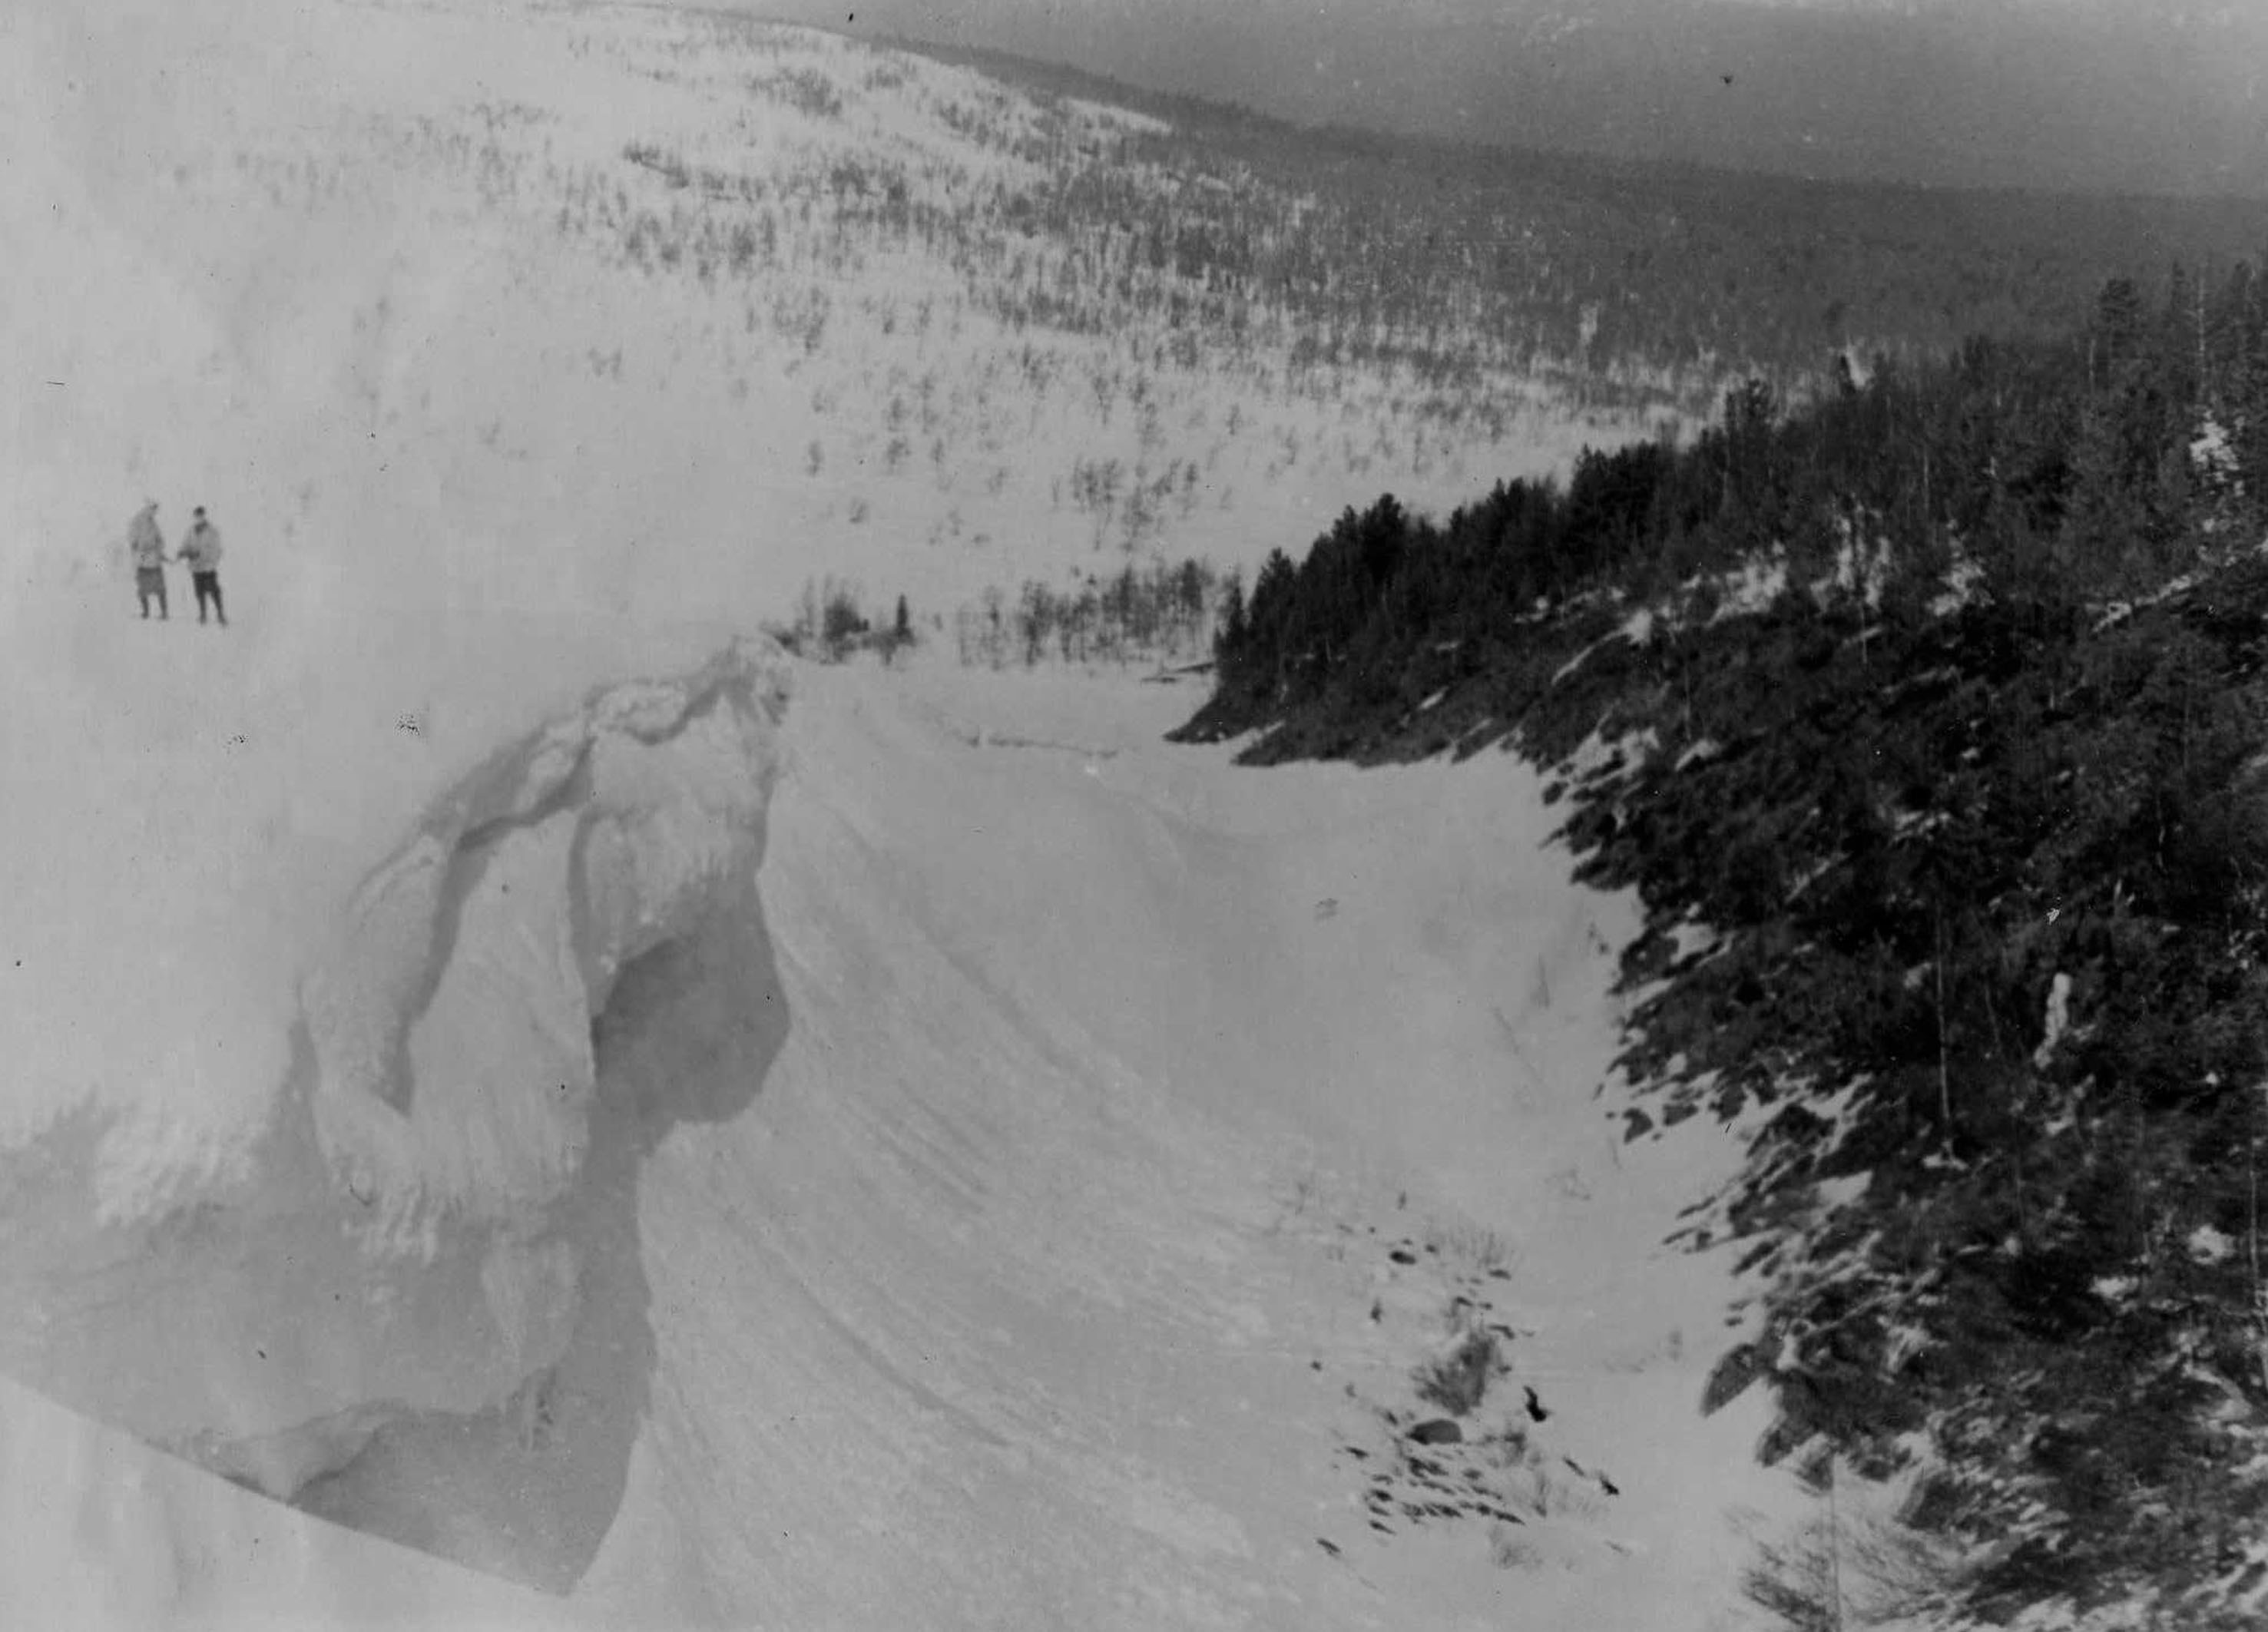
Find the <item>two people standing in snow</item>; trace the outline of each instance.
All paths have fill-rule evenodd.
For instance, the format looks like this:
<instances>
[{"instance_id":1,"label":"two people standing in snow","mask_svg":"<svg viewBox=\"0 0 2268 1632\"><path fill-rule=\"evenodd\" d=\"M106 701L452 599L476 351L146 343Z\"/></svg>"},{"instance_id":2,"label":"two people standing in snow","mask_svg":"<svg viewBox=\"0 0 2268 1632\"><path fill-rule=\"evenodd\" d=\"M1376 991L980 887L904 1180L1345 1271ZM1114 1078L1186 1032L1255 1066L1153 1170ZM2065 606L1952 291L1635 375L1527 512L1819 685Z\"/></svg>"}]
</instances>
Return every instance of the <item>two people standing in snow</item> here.
<instances>
[{"instance_id":1,"label":"two people standing in snow","mask_svg":"<svg viewBox=\"0 0 2268 1632\"><path fill-rule=\"evenodd\" d=\"M163 564L174 558L189 565L201 625L208 621L208 605L224 628L227 622L217 573L223 546L218 530L212 526L202 505L194 511L192 525L175 555L168 557L156 517L158 504L149 501L129 526L129 544L135 568L136 592L143 618L147 620L151 600L156 599L161 621L170 619Z\"/></svg>"}]
</instances>

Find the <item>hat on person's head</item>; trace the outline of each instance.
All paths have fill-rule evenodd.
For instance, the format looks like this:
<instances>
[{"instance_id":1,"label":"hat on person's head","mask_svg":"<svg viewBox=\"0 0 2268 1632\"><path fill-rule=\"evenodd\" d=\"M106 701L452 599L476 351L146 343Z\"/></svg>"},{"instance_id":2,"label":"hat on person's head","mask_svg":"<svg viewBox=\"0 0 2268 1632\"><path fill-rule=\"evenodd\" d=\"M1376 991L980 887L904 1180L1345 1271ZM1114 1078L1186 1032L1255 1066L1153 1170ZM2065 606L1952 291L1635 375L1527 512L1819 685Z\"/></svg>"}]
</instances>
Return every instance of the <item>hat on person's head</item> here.
<instances>
[{"instance_id":1,"label":"hat on person's head","mask_svg":"<svg viewBox=\"0 0 2268 1632\"><path fill-rule=\"evenodd\" d=\"M200 505L194 508L193 514L195 518L203 519L206 516L205 507Z\"/></svg>"}]
</instances>

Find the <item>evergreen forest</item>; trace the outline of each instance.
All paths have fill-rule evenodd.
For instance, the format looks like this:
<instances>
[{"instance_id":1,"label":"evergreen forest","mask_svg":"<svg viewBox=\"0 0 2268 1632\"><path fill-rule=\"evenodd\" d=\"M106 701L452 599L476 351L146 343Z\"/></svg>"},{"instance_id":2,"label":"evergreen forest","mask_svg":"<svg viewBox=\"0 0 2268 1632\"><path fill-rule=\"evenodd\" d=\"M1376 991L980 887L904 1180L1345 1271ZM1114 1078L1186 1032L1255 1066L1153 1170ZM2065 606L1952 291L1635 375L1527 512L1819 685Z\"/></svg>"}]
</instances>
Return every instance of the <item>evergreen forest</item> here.
<instances>
[{"instance_id":1,"label":"evergreen forest","mask_svg":"<svg viewBox=\"0 0 2268 1632\"><path fill-rule=\"evenodd\" d=\"M1736 1256L1754 1296L1753 1321L1714 1369L1705 1407L1763 1386L1775 1406L1763 1458L1902 1482L1904 1524L1958 1556L1937 1584L1947 1608L1997 1622L2031 1607L2146 1604L2169 1625L2235 1626L2268 1568L2268 1306L2260 1244L2268 1066L2268 279L2242 265L2149 288L2115 279L2059 338L1973 340L1940 358L1846 371L1791 411L1761 379L1731 392L1705 433L1584 453L1565 481L1506 482L1440 521L1382 498L1226 592L1212 697L1181 735L1239 741L1250 763L1325 756L1373 762L1509 747L1543 768L1580 878L1639 893L1646 928L1623 958L1629 1020L1616 1108L1627 1138L1674 1138L1680 1121L1712 1115L1741 1130L1749 1160L1730 1189L1694 1207L1683 1241Z\"/></svg>"}]
</instances>

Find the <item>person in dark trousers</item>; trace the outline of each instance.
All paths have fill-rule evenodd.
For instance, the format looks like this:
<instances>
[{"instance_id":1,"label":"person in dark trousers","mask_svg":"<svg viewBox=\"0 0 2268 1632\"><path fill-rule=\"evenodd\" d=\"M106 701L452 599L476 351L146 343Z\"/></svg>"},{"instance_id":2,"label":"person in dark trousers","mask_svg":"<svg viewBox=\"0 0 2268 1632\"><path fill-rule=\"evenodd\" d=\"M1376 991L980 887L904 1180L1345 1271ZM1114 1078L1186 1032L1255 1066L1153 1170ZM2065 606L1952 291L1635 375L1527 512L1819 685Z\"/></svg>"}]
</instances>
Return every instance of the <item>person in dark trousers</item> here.
<instances>
[{"instance_id":1,"label":"person in dark trousers","mask_svg":"<svg viewBox=\"0 0 2268 1632\"><path fill-rule=\"evenodd\" d=\"M164 539L157 521L158 502L151 500L135 516L129 526L129 545L134 568L136 592L143 620L149 619L151 601L155 599L161 621L170 618L164 564L167 560Z\"/></svg>"},{"instance_id":2,"label":"person in dark trousers","mask_svg":"<svg viewBox=\"0 0 2268 1632\"><path fill-rule=\"evenodd\" d=\"M211 526L202 505L194 510L192 525L179 548L179 558L189 563L201 624L206 623L208 600L222 628L227 625L217 570L222 553L221 534Z\"/></svg>"}]
</instances>

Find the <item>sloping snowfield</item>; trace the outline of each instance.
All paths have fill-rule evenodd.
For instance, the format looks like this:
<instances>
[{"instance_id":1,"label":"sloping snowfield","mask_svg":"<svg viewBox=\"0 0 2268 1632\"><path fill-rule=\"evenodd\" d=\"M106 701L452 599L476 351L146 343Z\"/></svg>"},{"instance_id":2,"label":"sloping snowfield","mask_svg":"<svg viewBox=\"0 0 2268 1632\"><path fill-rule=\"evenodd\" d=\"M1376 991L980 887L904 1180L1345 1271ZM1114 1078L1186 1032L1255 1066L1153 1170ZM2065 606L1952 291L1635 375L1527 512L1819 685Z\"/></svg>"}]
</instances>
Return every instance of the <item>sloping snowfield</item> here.
<instances>
[{"instance_id":1,"label":"sloping snowfield","mask_svg":"<svg viewBox=\"0 0 2268 1632\"><path fill-rule=\"evenodd\" d=\"M959 401L1006 342L990 314L939 320L932 354L881 306L952 280L908 247L832 274L833 340L811 337L806 233L733 292L586 250L553 207L634 142L793 168L805 142L930 154L937 187L1003 158L936 113L956 98L1033 120L972 78L813 34L763 33L761 55L800 97L718 125L747 37L655 11L187 4L20 6L0 17L0 236L5 242L0 578L0 1620L11 1626L1722 1627L1737 1621L1738 1525L1787 1500L1749 1461L1756 1401L1700 1418L1701 1379L1733 1333L1727 1266L1658 1245L1733 1155L1712 1129L1624 1146L1614 1113L1612 967L1630 908L1571 887L1533 777L1514 763L1249 772L1160 739L1198 695L1124 677L793 665L753 629L817 572L851 574L933 606L1089 555L1097 517L1058 512L1047 474L1115 445L1102 395ZM1241 560L1379 485L1282 459L1328 408L1196 368L1155 386L1190 437L1187 548ZM189 504L210 503L225 537L230 626L136 615L122 533L146 496L175 540ZM883 437L935 376L937 459L898 469ZM1484 1349L1452 1443L1418 1377ZM814 135L820 83L872 92ZM1232 405L1250 430L1205 450Z\"/></svg>"},{"instance_id":2,"label":"sloping snowfield","mask_svg":"<svg viewBox=\"0 0 2268 1632\"><path fill-rule=\"evenodd\" d=\"M570 1033L541 1012L574 963L549 915L542 819L497 834L411 1043L416 1082L406 1116L327 1070L280 1083L272 1133L223 1185L100 1230L75 1213L76 1151L52 1136L18 1155L11 1178L42 1172L46 1205L11 1216L11 1294L45 1322L10 1345L10 1370L84 1416L9 1388L7 1502L40 1547L10 1547L8 1597L101 1621L297 1617L799 1626L1711 1626L1741 1557L1730 1510L1774 1498L1746 1465L1755 1421L1696 1411L1728 1294L1719 1265L1656 1246L1719 1150L1705 1136L1625 1148L1594 1093L1611 1042L1606 982L1622 908L1565 885L1531 779L1510 761L1382 773L1233 770L1219 753L1159 744L1187 698L1139 682L868 669L799 670L776 749L759 710L740 747L784 768L760 825L762 854L720 852L713 911L614 981L579 1078ZM1513 1334L1463 1446L1434 1452L1461 1506L1440 1515L1397 1429L1424 1415L1410 1379L1475 1316ZM684 808L704 783L658 761L635 784L654 797L652 879L717 831ZM107 1419L296 1498L297 1514L169 1463L85 1418ZM545 1590L517 1604L474 1575L373 1558L372 1544L307 1512ZM285 1158L306 1096L328 1165ZM365 1175L356 1155L383 1147L416 1168ZM431 1226L423 1243L379 1231L371 1216ZM481 1018L452 1024L453 991L479 998Z\"/></svg>"}]
</instances>

